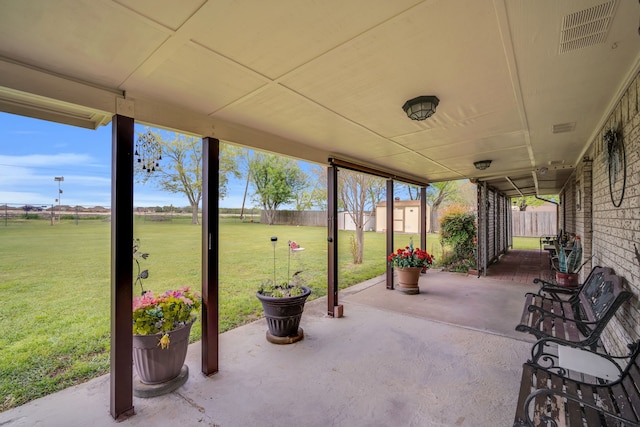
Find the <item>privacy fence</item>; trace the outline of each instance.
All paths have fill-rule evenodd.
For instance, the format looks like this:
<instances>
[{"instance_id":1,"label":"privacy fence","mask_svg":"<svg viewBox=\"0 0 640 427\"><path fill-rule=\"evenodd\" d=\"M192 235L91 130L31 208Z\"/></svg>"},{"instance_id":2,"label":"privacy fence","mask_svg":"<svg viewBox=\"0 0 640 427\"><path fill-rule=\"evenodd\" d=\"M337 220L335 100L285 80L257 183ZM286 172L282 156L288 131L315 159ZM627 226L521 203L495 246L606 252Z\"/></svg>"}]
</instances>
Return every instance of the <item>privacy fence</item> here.
<instances>
[{"instance_id":1,"label":"privacy fence","mask_svg":"<svg viewBox=\"0 0 640 427\"><path fill-rule=\"evenodd\" d=\"M289 225L312 226L327 226L327 211L297 211L281 210L275 212L274 222L272 223L279 225ZM268 223L264 211L261 214L261 223Z\"/></svg>"},{"instance_id":2,"label":"privacy fence","mask_svg":"<svg viewBox=\"0 0 640 427\"><path fill-rule=\"evenodd\" d=\"M512 226L513 236L526 237L539 237L545 235L557 235L557 216L555 212L538 212L516 211L512 211Z\"/></svg>"},{"instance_id":3,"label":"privacy fence","mask_svg":"<svg viewBox=\"0 0 640 427\"><path fill-rule=\"evenodd\" d=\"M520 237L539 237L543 235L553 235L557 234L557 216L555 212L541 212L511 211L512 215L512 235ZM285 225L316 226L327 226L327 213L324 211L292 211L282 210L275 213L274 224ZM262 212L261 222L266 223L266 218Z\"/></svg>"},{"instance_id":4,"label":"privacy fence","mask_svg":"<svg viewBox=\"0 0 640 427\"><path fill-rule=\"evenodd\" d=\"M326 227L328 223L327 211L293 211L283 210L275 212L274 220L274 224L281 225L316 226ZM355 223L348 212L338 212L338 229L343 230L356 230ZM372 231L376 230L376 215L370 212L365 212L365 222L364 227L365 231ZM261 216L261 223L267 223L266 215L262 211Z\"/></svg>"}]
</instances>

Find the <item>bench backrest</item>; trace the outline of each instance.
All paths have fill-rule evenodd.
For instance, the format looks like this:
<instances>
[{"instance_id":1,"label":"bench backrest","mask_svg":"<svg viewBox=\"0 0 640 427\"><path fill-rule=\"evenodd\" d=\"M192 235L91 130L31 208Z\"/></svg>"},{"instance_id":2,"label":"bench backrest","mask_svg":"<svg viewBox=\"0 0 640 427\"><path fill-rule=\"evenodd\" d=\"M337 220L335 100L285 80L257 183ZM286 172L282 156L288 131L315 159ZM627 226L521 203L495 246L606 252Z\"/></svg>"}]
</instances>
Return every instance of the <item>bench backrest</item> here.
<instances>
[{"instance_id":1,"label":"bench backrest","mask_svg":"<svg viewBox=\"0 0 640 427\"><path fill-rule=\"evenodd\" d=\"M604 276L614 275L614 271L608 267L595 266L591 271L585 281L581 286L578 294L576 299L580 300L579 299L582 292L587 298L592 294L597 291L599 287L604 281Z\"/></svg>"},{"instance_id":2,"label":"bench backrest","mask_svg":"<svg viewBox=\"0 0 640 427\"><path fill-rule=\"evenodd\" d=\"M595 332L601 332L610 318L614 315L618 307L631 297L631 293L623 289L622 284L622 278L614 273L609 269L603 269L590 275L589 282L585 284L579 293L578 297L579 305L576 309L579 313L580 317L589 322L597 322L597 324L580 331L585 335L589 335Z\"/></svg>"}]
</instances>

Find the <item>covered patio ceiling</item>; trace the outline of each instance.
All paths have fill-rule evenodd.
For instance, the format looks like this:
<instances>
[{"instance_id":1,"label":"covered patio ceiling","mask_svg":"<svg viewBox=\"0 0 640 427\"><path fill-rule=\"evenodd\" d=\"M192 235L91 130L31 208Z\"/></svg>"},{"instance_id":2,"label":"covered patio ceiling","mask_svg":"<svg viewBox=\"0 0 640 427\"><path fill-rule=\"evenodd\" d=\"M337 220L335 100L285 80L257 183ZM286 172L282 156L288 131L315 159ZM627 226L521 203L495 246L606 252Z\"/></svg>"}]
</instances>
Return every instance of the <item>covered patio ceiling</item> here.
<instances>
[{"instance_id":1,"label":"covered patio ceiling","mask_svg":"<svg viewBox=\"0 0 640 427\"><path fill-rule=\"evenodd\" d=\"M237 1L227 0L21 0L0 4L0 109L4 111L86 127L105 126L116 112L146 123L326 164L329 157L339 158L425 182L462 179L483 180L509 196L558 193L611 111L612 105L639 67L638 2L629 0L326 0ZM406 100L422 95L436 95L441 101L434 116L422 122L409 120L401 108ZM493 161L487 170L477 170L472 163L487 159Z\"/></svg>"}]
</instances>

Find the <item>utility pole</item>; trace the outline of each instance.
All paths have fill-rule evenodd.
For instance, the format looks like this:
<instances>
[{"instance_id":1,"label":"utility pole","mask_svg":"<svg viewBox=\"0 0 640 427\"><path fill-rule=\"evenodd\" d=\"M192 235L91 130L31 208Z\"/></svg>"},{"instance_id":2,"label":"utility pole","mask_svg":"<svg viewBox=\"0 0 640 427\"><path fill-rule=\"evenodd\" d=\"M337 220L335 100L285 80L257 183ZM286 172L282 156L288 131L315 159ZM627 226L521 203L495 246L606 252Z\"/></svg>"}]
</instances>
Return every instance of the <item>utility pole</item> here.
<instances>
[{"instance_id":1,"label":"utility pole","mask_svg":"<svg viewBox=\"0 0 640 427\"><path fill-rule=\"evenodd\" d=\"M63 182L65 177L61 176L59 177L54 177L54 181L58 182L58 197L56 200L58 203L58 221L60 224L60 209L61 199L61 195L63 192L61 189L61 182Z\"/></svg>"}]
</instances>

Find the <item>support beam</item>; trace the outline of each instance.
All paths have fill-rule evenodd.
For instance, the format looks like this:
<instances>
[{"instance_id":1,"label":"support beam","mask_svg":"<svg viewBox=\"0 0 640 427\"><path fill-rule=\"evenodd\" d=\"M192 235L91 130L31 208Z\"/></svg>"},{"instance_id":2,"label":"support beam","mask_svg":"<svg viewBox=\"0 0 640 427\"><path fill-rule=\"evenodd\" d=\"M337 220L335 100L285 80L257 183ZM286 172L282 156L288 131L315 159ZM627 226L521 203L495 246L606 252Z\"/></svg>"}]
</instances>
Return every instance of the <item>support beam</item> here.
<instances>
[{"instance_id":1,"label":"support beam","mask_svg":"<svg viewBox=\"0 0 640 427\"><path fill-rule=\"evenodd\" d=\"M218 272L219 224L218 220L219 202L218 194L219 184L219 152L220 144L218 139L207 137L202 140L203 145L202 218L202 300L202 374L209 376L219 371L219 289Z\"/></svg>"},{"instance_id":2,"label":"support beam","mask_svg":"<svg viewBox=\"0 0 640 427\"><path fill-rule=\"evenodd\" d=\"M482 245L481 249L482 253L482 276L486 276L487 272L489 257L489 247L488 243L489 235L489 196L488 185L486 181L482 184L482 204L481 209L483 229L482 236Z\"/></svg>"},{"instance_id":3,"label":"support beam","mask_svg":"<svg viewBox=\"0 0 640 427\"><path fill-rule=\"evenodd\" d=\"M342 168L377 176L388 179L390 179L418 186L424 186L429 184L423 180L418 180L412 177L402 174L394 172L391 172L376 168L367 166L336 158L328 158L330 165Z\"/></svg>"},{"instance_id":4,"label":"support beam","mask_svg":"<svg viewBox=\"0 0 640 427\"><path fill-rule=\"evenodd\" d=\"M327 285L328 316L335 317L334 309L338 304L338 223L337 219L338 211L338 168L335 166L329 166L327 170L328 222L327 221L328 233L327 241L328 243L328 276Z\"/></svg>"},{"instance_id":5,"label":"support beam","mask_svg":"<svg viewBox=\"0 0 640 427\"><path fill-rule=\"evenodd\" d=\"M133 183L134 119L116 114L112 120L112 144L111 231L111 319L110 380L110 413L114 419L120 421L134 415L133 398L132 331L133 317L132 313L133 273L132 247L133 241Z\"/></svg>"},{"instance_id":6,"label":"support beam","mask_svg":"<svg viewBox=\"0 0 640 427\"><path fill-rule=\"evenodd\" d=\"M393 239L394 235L394 220L393 216L394 210L394 182L392 179L388 179L386 183L386 232L386 255L391 254L394 250L394 243ZM386 288L392 290L394 289L393 276L393 268L387 262L386 273Z\"/></svg>"},{"instance_id":7,"label":"support beam","mask_svg":"<svg viewBox=\"0 0 640 427\"><path fill-rule=\"evenodd\" d=\"M427 214L426 191L426 187L422 186L420 189L420 242L420 246L423 250L427 251L427 219L426 221Z\"/></svg>"}]
</instances>

